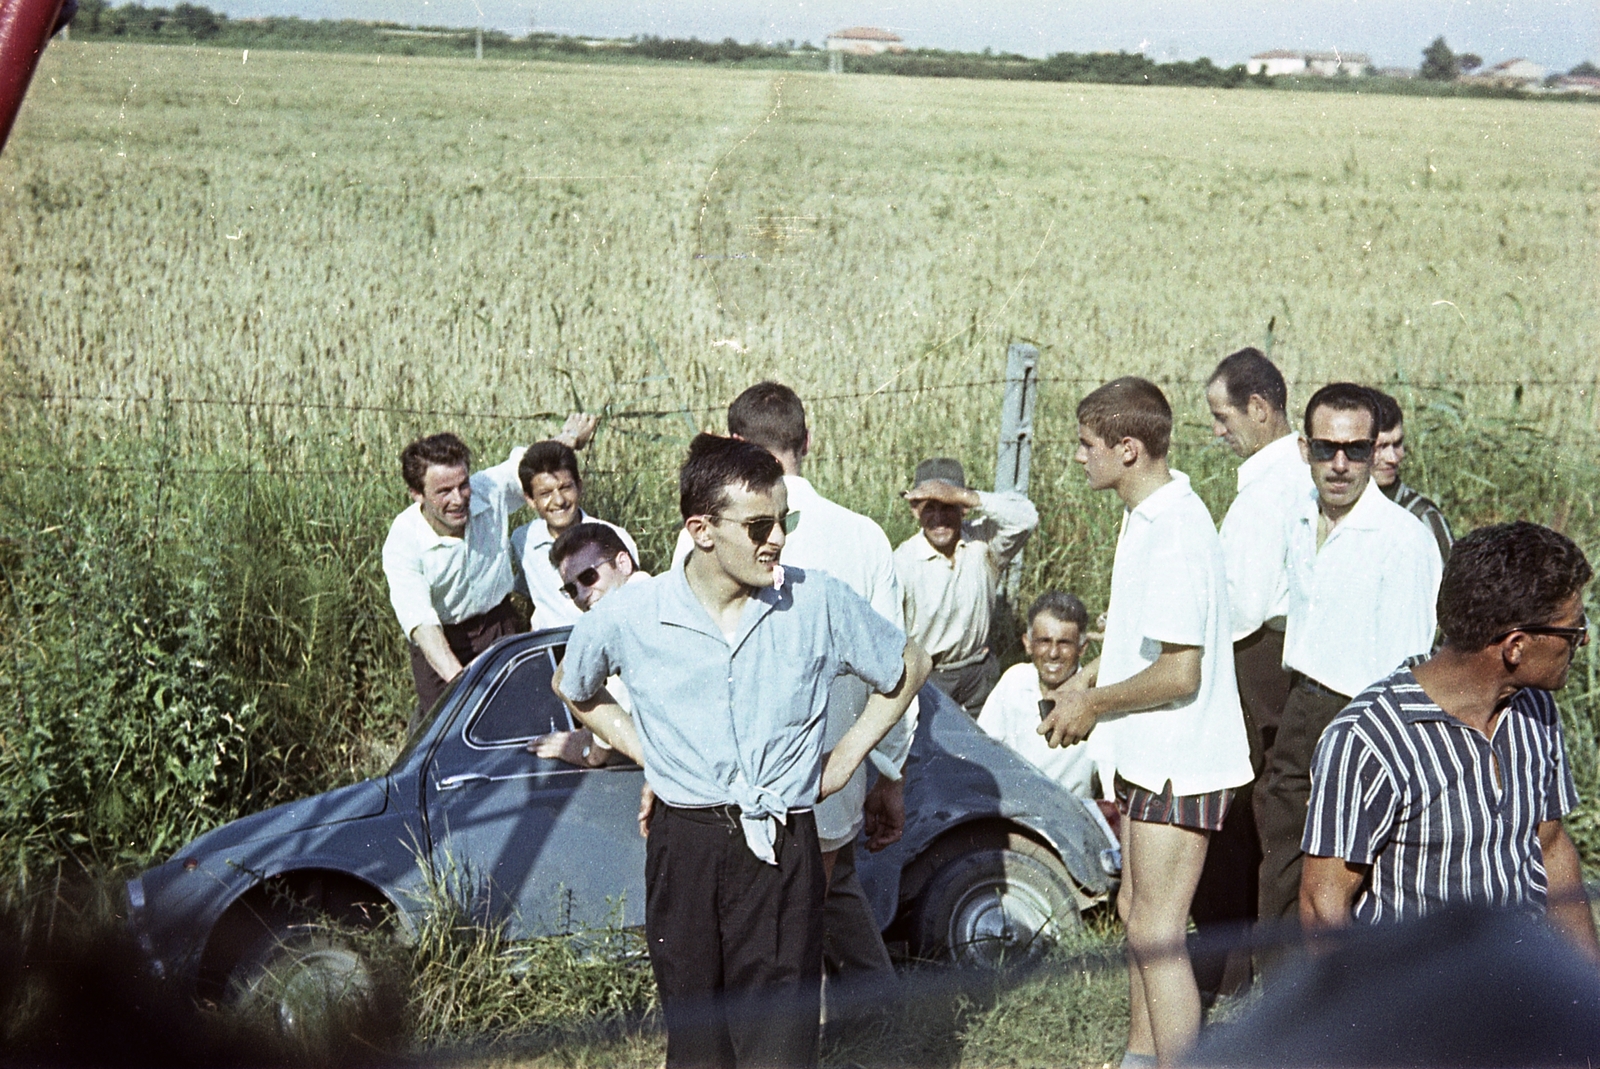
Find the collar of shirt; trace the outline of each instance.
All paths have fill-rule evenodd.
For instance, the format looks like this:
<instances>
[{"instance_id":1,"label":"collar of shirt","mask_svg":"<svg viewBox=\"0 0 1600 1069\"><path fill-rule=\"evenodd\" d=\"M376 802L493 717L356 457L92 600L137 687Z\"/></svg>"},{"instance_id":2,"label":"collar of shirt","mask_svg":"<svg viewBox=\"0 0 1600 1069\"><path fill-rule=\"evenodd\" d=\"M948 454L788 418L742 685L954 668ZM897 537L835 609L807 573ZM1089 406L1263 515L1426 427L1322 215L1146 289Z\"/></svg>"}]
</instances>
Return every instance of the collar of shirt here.
<instances>
[{"instance_id":1,"label":"collar of shirt","mask_svg":"<svg viewBox=\"0 0 1600 1069\"><path fill-rule=\"evenodd\" d=\"M411 537L420 551L437 547L458 544L464 540L463 536L446 535L437 532L422 514L420 501L414 503L401 514L402 523L411 528ZM475 489L470 503L469 519L465 531L470 532L474 521L485 512L492 508L493 504Z\"/></svg>"},{"instance_id":2,"label":"collar of shirt","mask_svg":"<svg viewBox=\"0 0 1600 1069\"><path fill-rule=\"evenodd\" d=\"M969 545L969 539L965 537L965 525L963 525L963 536L959 539L951 556L947 557L931 545L927 540L924 532L920 530L908 540L916 551L918 559L930 561L940 561L953 568L955 556Z\"/></svg>"},{"instance_id":3,"label":"collar of shirt","mask_svg":"<svg viewBox=\"0 0 1600 1069\"><path fill-rule=\"evenodd\" d=\"M1356 503L1340 522L1334 526L1323 543L1323 548L1343 531L1352 530L1381 530L1383 525L1380 513L1382 509L1391 505L1375 482L1371 480ZM1314 486L1303 502L1299 522L1309 526L1314 530L1320 511L1320 499Z\"/></svg>"},{"instance_id":4,"label":"collar of shirt","mask_svg":"<svg viewBox=\"0 0 1600 1069\"><path fill-rule=\"evenodd\" d=\"M1242 462L1237 473L1237 489L1242 491L1250 484L1267 476L1278 467L1293 464L1305 466L1299 452L1297 432L1290 432L1264 447Z\"/></svg>"},{"instance_id":5,"label":"collar of shirt","mask_svg":"<svg viewBox=\"0 0 1600 1069\"><path fill-rule=\"evenodd\" d=\"M536 516L528 525L527 545L534 547L552 546L555 539L550 535L547 522L541 517ZM593 517L581 509L576 523L584 523L597 522Z\"/></svg>"},{"instance_id":6,"label":"collar of shirt","mask_svg":"<svg viewBox=\"0 0 1600 1069\"><path fill-rule=\"evenodd\" d=\"M1132 510L1124 510L1127 517L1135 517L1145 520L1153 520L1170 507L1178 502L1190 489L1190 481L1187 475L1177 470L1170 470L1170 480L1146 497Z\"/></svg>"},{"instance_id":7,"label":"collar of shirt","mask_svg":"<svg viewBox=\"0 0 1600 1069\"><path fill-rule=\"evenodd\" d=\"M662 624L684 627L726 643L735 653L758 623L788 596L778 587L762 587L752 592L741 612L738 630L731 643L688 584L686 572L686 561L679 561L672 569L659 607L659 619Z\"/></svg>"}]
</instances>

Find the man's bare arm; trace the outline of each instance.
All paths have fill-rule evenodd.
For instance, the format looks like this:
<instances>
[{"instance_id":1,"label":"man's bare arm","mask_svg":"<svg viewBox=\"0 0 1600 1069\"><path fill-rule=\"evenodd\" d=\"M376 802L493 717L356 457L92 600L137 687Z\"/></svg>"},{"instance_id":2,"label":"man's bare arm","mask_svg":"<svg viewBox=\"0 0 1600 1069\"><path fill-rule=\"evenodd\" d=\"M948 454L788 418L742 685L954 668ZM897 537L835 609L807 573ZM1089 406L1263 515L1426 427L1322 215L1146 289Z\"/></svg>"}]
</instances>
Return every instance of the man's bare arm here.
<instances>
[{"instance_id":1,"label":"man's bare arm","mask_svg":"<svg viewBox=\"0 0 1600 1069\"><path fill-rule=\"evenodd\" d=\"M564 666L558 666L551 685L554 692L579 721L602 738L614 749L636 763L643 765L642 747L632 718L603 687L590 698L582 702L575 702L567 698L559 688L564 674Z\"/></svg>"},{"instance_id":2,"label":"man's bare arm","mask_svg":"<svg viewBox=\"0 0 1600 1069\"><path fill-rule=\"evenodd\" d=\"M1594 920L1583 882L1579 855L1560 819L1541 822L1538 830L1547 877L1547 915L1554 926L1591 960L1600 961L1600 941L1597 937Z\"/></svg>"},{"instance_id":3,"label":"man's bare arm","mask_svg":"<svg viewBox=\"0 0 1600 1069\"><path fill-rule=\"evenodd\" d=\"M463 671L463 666L450 647L441 625L435 624L420 624L413 630L412 639L418 647L431 667L444 681L449 682Z\"/></svg>"},{"instance_id":4,"label":"man's bare arm","mask_svg":"<svg viewBox=\"0 0 1600 1069\"><path fill-rule=\"evenodd\" d=\"M908 637L903 654L903 671L899 684L890 692L871 695L857 720L838 742L829 756L823 771L819 800L835 793L845 786L861 762L903 715L931 672L931 660L918 643Z\"/></svg>"},{"instance_id":5,"label":"man's bare arm","mask_svg":"<svg viewBox=\"0 0 1600 1069\"><path fill-rule=\"evenodd\" d=\"M1338 857L1306 856L1303 866L1299 896L1299 915L1302 928L1309 933L1346 927L1352 922L1351 907L1370 870L1370 866L1352 863Z\"/></svg>"},{"instance_id":6,"label":"man's bare arm","mask_svg":"<svg viewBox=\"0 0 1600 1069\"><path fill-rule=\"evenodd\" d=\"M1162 643L1162 649L1155 662L1130 678L1108 686L1077 689L1070 682L1052 693L1056 707L1037 729L1052 747L1070 745L1087 737L1099 717L1110 713L1138 711L1157 707L1194 696L1201 685L1202 647Z\"/></svg>"}]
</instances>

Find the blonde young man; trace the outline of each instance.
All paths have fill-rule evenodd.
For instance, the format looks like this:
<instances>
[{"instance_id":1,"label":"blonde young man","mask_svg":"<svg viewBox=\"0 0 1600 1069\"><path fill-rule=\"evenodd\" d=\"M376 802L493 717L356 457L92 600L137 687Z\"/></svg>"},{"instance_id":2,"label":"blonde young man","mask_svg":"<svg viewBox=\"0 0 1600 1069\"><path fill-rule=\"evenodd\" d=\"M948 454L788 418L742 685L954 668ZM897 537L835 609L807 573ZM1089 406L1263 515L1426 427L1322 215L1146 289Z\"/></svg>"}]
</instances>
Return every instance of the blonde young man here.
<instances>
[{"instance_id":1,"label":"blonde young man","mask_svg":"<svg viewBox=\"0 0 1600 1069\"><path fill-rule=\"evenodd\" d=\"M1116 792L1122 819L1123 880L1117 899L1129 946L1130 1024L1125 1066L1172 1064L1192 1046L1200 1025L1200 1000L1184 941L1189 907L1203 867L1210 835L1221 826L1235 789L1252 779L1249 746L1234 677L1225 569L1221 545L1211 517L1183 474L1169 470L1166 458L1172 423L1171 409L1159 388L1146 380L1126 376L1100 387L1079 403L1079 462L1092 489L1114 491L1126 507L1115 557L1102 655L1052 696L1058 704L1038 729L1054 746L1074 743L1094 733L1116 768Z\"/></svg>"}]
</instances>

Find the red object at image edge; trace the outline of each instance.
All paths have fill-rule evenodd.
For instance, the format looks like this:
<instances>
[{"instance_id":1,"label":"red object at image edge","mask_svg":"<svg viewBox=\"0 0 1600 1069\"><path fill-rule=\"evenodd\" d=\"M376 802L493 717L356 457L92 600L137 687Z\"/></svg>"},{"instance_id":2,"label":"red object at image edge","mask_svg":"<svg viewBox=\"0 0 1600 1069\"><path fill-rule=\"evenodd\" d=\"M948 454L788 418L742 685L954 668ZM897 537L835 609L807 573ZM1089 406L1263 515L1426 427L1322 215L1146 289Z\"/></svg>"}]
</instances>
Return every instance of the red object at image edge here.
<instances>
[{"instance_id":1,"label":"red object at image edge","mask_svg":"<svg viewBox=\"0 0 1600 1069\"><path fill-rule=\"evenodd\" d=\"M0 0L0 150L5 145L43 50L55 31L64 0Z\"/></svg>"}]
</instances>

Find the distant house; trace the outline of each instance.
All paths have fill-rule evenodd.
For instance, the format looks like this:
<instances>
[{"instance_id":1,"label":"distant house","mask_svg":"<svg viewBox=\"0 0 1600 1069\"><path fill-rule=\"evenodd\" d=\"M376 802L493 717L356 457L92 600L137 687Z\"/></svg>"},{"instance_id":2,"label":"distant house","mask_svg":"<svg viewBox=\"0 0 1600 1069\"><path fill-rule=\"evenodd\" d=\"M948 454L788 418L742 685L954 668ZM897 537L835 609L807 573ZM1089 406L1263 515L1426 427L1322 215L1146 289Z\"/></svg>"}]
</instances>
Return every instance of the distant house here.
<instances>
[{"instance_id":1,"label":"distant house","mask_svg":"<svg viewBox=\"0 0 1600 1069\"><path fill-rule=\"evenodd\" d=\"M1560 93L1573 93L1585 95L1600 95L1600 77L1579 75L1564 75L1555 79L1550 86L1552 91Z\"/></svg>"},{"instance_id":2,"label":"distant house","mask_svg":"<svg viewBox=\"0 0 1600 1069\"><path fill-rule=\"evenodd\" d=\"M1246 64L1247 73L1253 75L1263 73L1270 77L1305 73L1306 65L1305 53L1282 49L1274 49L1250 57Z\"/></svg>"},{"instance_id":3,"label":"distant house","mask_svg":"<svg viewBox=\"0 0 1600 1069\"><path fill-rule=\"evenodd\" d=\"M1525 58L1518 57L1495 65L1473 76L1471 80L1515 88L1530 88L1538 85L1545 77L1547 72L1545 68Z\"/></svg>"},{"instance_id":4,"label":"distant house","mask_svg":"<svg viewBox=\"0 0 1600 1069\"><path fill-rule=\"evenodd\" d=\"M827 36L825 43L826 50L859 55L873 55L886 52L901 53L906 51L902 38L887 30L869 27L853 27L837 31Z\"/></svg>"},{"instance_id":5,"label":"distant house","mask_svg":"<svg viewBox=\"0 0 1600 1069\"><path fill-rule=\"evenodd\" d=\"M1366 74L1372 63L1366 53L1333 51L1312 51L1275 49L1252 56L1246 63L1247 74L1263 73L1269 77L1304 74L1325 77L1331 77L1341 74L1356 76Z\"/></svg>"}]
</instances>

